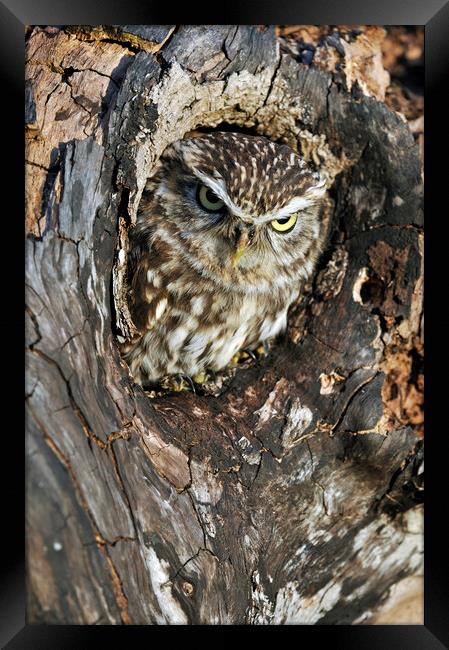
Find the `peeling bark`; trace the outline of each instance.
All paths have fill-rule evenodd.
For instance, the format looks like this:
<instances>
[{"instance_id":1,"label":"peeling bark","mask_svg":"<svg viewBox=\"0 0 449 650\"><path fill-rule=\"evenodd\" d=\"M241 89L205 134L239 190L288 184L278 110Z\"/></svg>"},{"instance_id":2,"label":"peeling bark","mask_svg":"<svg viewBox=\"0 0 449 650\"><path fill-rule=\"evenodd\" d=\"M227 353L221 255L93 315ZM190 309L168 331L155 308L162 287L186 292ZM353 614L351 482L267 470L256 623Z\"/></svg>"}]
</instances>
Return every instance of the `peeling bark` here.
<instances>
[{"instance_id":1,"label":"peeling bark","mask_svg":"<svg viewBox=\"0 0 449 650\"><path fill-rule=\"evenodd\" d=\"M258 26L177 27L71 26L34 28L27 40L26 130L27 190L27 514L28 620L32 622L86 624L276 624L293 623L332 624L393 621L389 603L404 602L404 584L418 585L422 567L422 184L419 149L406 119L384 104L386 78L380 63L381 35L368 29L349 38L300 27L322 53L314 64L292 41L295 33ZM218 127L263 134L294 147L326 176L329 193L330 238L315 275L290 313L288 333L274 345L267 358L225 374L203 394L162 395L152 399L133 381L117 349L117 336L128 337L133 329L126 302L125 276L128 240L146 178L166 146L191 131Z\"/></svg>"}]
</instances>

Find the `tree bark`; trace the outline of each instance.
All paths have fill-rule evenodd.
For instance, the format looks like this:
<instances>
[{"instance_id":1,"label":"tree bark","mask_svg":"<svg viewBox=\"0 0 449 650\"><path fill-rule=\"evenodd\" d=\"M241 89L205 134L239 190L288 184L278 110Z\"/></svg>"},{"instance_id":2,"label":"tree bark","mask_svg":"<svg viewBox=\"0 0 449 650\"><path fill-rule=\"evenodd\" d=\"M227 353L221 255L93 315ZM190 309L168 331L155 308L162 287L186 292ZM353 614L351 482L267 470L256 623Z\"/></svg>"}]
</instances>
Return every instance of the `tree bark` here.
<instances>
[{"instance_id":1,"label":"tree bark","mask_svg":"<svg viewBox=\"0 0 449 650\"><path fill-rule=\"evenodd\" d=\"M422 569L422 184L419 148L405 118L384 103L388 77L379 59L383 31L374 27L349 36L305 28L298 42L285 31L264 27L70 26L32 28L27 40L27 253L27 568L29 622L85 624L252 624L381 622L390 601L402 593L419 601ZM167 145L192 130L218 127L262 134L293 146L326 175L329 189L330 238L316 273L289 317L289 330L265 359L228 373L202 393L150 396L134 383L118 351L117 338L132 334L124 281L128 237L147 175Z\"/></svg>"}]
</instances>

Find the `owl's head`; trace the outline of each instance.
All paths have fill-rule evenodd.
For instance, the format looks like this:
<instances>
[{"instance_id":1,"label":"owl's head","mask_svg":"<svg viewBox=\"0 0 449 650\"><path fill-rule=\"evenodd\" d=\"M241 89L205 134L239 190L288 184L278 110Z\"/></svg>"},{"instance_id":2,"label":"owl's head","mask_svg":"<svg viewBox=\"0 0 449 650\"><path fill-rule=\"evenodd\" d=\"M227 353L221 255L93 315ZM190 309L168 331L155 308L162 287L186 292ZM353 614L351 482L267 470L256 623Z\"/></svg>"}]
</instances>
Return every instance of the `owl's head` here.
<instances>
[{"instance_id":1,"label":"owl's head","mask_svg":"<svg viewBox=\"0 0 449 650\"><path fill-rule=\"evenodd\" d=\"M266 278L277 278L278 282L309 275L315 261L313 257L320 231L320 216L321 200L326 191L324 180L309 168L303 159L287 146L274 143L263 137L221 132L216 132L198 137L177 141L166 150L160 160L155 174L146 186L153 196L150 213L158 215L160 226L165 228L167 236L176 239L181 249L187 250L204 270L241 286L264 284Z\"/></svg>"}]
</instances>

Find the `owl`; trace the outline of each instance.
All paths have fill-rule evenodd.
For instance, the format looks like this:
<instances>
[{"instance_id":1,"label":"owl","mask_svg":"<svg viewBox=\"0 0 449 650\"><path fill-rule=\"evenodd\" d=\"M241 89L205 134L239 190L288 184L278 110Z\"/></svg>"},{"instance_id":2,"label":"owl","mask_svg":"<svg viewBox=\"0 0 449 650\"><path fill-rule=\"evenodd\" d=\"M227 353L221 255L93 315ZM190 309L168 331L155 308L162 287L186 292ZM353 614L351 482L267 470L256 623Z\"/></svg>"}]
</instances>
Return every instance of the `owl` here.
<instances>
[{"instance_id":1,"label":"owl","mask_svg":"<svg viewBox=\"0 0 449 650\"><path fill-rule=\"evenodd\" d=\"M131 232L128 265L129 309L139 335L122 345L122 353L135 380L145 387L151 387L167 376L186 377L198 381L209 371L216 372L226 368L241 350L254 350L286 329L288 307L298 298L302 281L309 277L322 248L324 236L322 202L326 190L324 180L290 147L272 142L264 137L225 132L216 132L174 142L165 150L144 190L138 212L137 224Z\"/></svg>"}]
</instances>

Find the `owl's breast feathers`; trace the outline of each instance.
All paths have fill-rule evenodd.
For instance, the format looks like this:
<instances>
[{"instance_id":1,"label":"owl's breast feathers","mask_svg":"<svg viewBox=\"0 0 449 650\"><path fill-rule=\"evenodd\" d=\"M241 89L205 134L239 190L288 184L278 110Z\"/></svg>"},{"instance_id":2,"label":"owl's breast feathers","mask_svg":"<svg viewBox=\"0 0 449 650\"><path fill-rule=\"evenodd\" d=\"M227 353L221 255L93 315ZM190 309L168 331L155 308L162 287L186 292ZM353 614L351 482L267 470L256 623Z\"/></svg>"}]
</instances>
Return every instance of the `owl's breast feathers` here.
<instances>
[{"instance_id":1,"label":"owl's breast feathers","mask_svg":"<svg viewBox=\"0 0 449 650\"><path fill-rule=\"evenodd\" d=\"M130 285L129 304L132 318L139 333L134 339L123 344L121 349L136 381L143 384L154 382L166 375L180 373L192 376L209 369L217 371L227 366L234 355L242 348L254 349L262 342L277 335L286 327L287 308L299 293L290 288L272 291L270 295L226 292L192 268L183 266L178 258L174 259L169 246L162 241L154 241L151 251L136 247L130 261Z\"/></svg>"}]
</instances>

